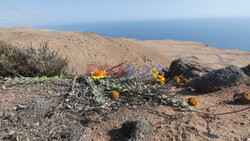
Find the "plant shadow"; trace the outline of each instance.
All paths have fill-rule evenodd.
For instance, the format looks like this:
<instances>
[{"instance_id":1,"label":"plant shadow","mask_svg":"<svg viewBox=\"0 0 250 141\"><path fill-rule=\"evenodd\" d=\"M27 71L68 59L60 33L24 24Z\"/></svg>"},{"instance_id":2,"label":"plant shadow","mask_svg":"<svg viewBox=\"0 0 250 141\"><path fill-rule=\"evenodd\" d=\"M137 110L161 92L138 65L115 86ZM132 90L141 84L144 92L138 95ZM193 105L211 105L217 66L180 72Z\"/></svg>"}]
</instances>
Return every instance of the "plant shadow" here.
<instances>
[{"instance_id":1,"label":"plant shadow","mask_svg":"<svg viewBox=\"0 0 250 141\"><path fill-rule=\"evenodd\" d=\"M117 129L113 129L108 132L108 134L110 137L110 141L125 141L125 138L122 133L120 129L116 128Z\"/></svg>"},{"instance_id":2,"label":"plant shadow","mask_svg":"<svg viewBox=\"0 0 250 141\"><path fill-rule=\"evenodd\" d=\"M208 93L201 92L193 91L187 88L186 89L182 89L182 90L176 92L176 94L183 95L187 95L194 96L208 94Z\"/></svg>"}]
</instances>

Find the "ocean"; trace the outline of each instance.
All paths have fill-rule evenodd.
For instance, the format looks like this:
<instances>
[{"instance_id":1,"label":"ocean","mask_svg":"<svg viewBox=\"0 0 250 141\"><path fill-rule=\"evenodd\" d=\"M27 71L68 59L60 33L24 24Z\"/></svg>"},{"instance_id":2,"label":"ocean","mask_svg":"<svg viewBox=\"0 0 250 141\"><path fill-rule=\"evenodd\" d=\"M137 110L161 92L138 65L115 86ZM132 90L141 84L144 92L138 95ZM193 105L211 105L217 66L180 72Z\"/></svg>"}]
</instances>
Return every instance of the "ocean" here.
<instances>
[{"instance_id":1,"label":"ocean","mask_svg":"<svg viewBox=\"0 0 250 141\"><path fill-rule=\"evenodd\" d=\"M89 23L77 24L59 25L55 25L39 26L36 28L41 28L54 30L61 31L85 31L99 34L103 36L121 37L128 38L133 38L141 40L153 40L168 39L188 41L194 41L203 43L208 45L214 47L221 49L237 49L241 50L250 51L250 17L248 18L237 18L197 19L185 19L165 20L143 21L115 22Z\"/></svg>"}]
</instances>

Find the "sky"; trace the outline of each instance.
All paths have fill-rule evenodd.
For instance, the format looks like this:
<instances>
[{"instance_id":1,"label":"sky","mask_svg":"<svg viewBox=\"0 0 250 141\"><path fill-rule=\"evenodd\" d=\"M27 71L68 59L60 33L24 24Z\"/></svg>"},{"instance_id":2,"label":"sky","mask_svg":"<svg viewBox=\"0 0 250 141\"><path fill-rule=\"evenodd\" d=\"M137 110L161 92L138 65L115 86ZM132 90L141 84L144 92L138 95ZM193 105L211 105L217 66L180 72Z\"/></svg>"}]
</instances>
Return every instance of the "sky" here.
<instances>
[{"instance_id":1,"label":"sky","mask_svg":"<svg viewBox=\"0 0 250 141\"><path fill-rule=\"evenodd\" d=\"M125 21L155 20L172 19L201 18L211 18L234 17L250 17L250 0L39 0L0 0L0 27L11 27L27 25L28 26L56 25L61 24L70 24L83 23L102 22Z\"/></svg>"}]
</instances>

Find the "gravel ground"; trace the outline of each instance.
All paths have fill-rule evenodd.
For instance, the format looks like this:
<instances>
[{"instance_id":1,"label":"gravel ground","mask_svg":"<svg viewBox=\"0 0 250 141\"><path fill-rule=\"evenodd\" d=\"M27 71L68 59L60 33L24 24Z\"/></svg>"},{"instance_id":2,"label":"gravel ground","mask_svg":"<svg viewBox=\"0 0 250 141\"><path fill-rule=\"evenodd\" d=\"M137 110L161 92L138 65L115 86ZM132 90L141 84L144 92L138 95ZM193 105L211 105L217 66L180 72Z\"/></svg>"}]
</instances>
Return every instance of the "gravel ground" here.
<instances>
[{"instance_id":1,"label":"gravel ground","mask_svg":"<svg viewBox=\"0 0 250 141\"><path fill-rule=\"evenodd\" d=\"M185 116L179 112L173 110L172 107L162 105L156 102L149 102L143 105L128 106L114 105L111 111L106 111L106 117L102 119L102 114L96 114L84 115L80 117L65 106L64 95L71 89L71 80L59 80L55 82L51 82L31 84L19 84L10 86L9 83L1 82L0 93L0 140L16 140L14 139L24 140L92 140L90 141L122 140L122 137L118 130L124 121L131 119L143 119L149 123L152 127L152 133L151 140L159 141L172 140L188 140L192 141L197 140L246 140L250 137L249 133L250 119L249 110L231 114L216 116L216 120L212 122L212 118L207 116L202 116L202 114L192 113L188 116ZM185 99L191 96L195 96L199 101L198 109L215 105L217 106L199 110L209 113L219 113L228 112L248 107L250 105L222 104L218 104L223 101L231 101L234 93L249 90L250 86L241 85L237 87L227 88L217 92L203 94L187 90L181 87L173 87L170 91L177 94L176 97L180 99Z\"/></svg>"}]
</instances>

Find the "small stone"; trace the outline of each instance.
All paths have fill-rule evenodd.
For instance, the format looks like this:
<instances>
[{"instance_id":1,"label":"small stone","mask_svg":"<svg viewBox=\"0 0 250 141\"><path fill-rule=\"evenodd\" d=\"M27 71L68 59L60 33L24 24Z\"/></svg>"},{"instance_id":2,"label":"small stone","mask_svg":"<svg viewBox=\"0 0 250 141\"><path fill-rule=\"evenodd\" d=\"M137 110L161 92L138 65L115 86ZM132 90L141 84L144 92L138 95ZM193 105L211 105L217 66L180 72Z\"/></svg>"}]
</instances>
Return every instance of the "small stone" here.
<instances>
[{"instance_id":1,"label":"small stone","mask_svg":"<svg viewBox=\"0 0 250 141\"><path fill-rule=\"evenodd\" d=\"M14 135L15 134L15 130L10 130L9 133L9 135Z\"/></svg>"},{"instance_id":2,"label":"small stone","mask_svg":"<svg viewBox=\"0 0 250 141\"><path fill-rule=\"evenodd\" d=\"M14 106L13 109L15 111L18 109L17 106Z\"/></svg>"},{"instance_id":3,"label":"small stone","mask_svg":"<svg viewBox=\"0 0 250 141\"><path fill-rule=\"evenodd\" d=\"M241 122L240 125L245 125L245 123Z\"/></svg>"},{"instance_id":4,"label":"small stone","mask_svg":"<svg viewBox=\"0 0 250 141\"><path fill-rule=\"evenodd\" d=\"M49 95L50 94L54 93L52 91L48 91Z\"/></svg>"},{"instance_id":5,"label":"small stone","mask_svg":"<svg viewBox=\"0 0 250 141\"><path fill-rule=\"evenodd\" d=\"M26 109L28 107L24 105L19 105L21 104L17 105L17 109L19 110Z\"/></svg>"},{"instance_id":6,"label":"small stone","mask_svg":"<svg viewBox=\"0 0 250 141\"><path fill-rule=\"evenodd\" d=\"M163 128L165 126L162 125L160 125L155 128Z\"/></svg>"}]
</instances>

